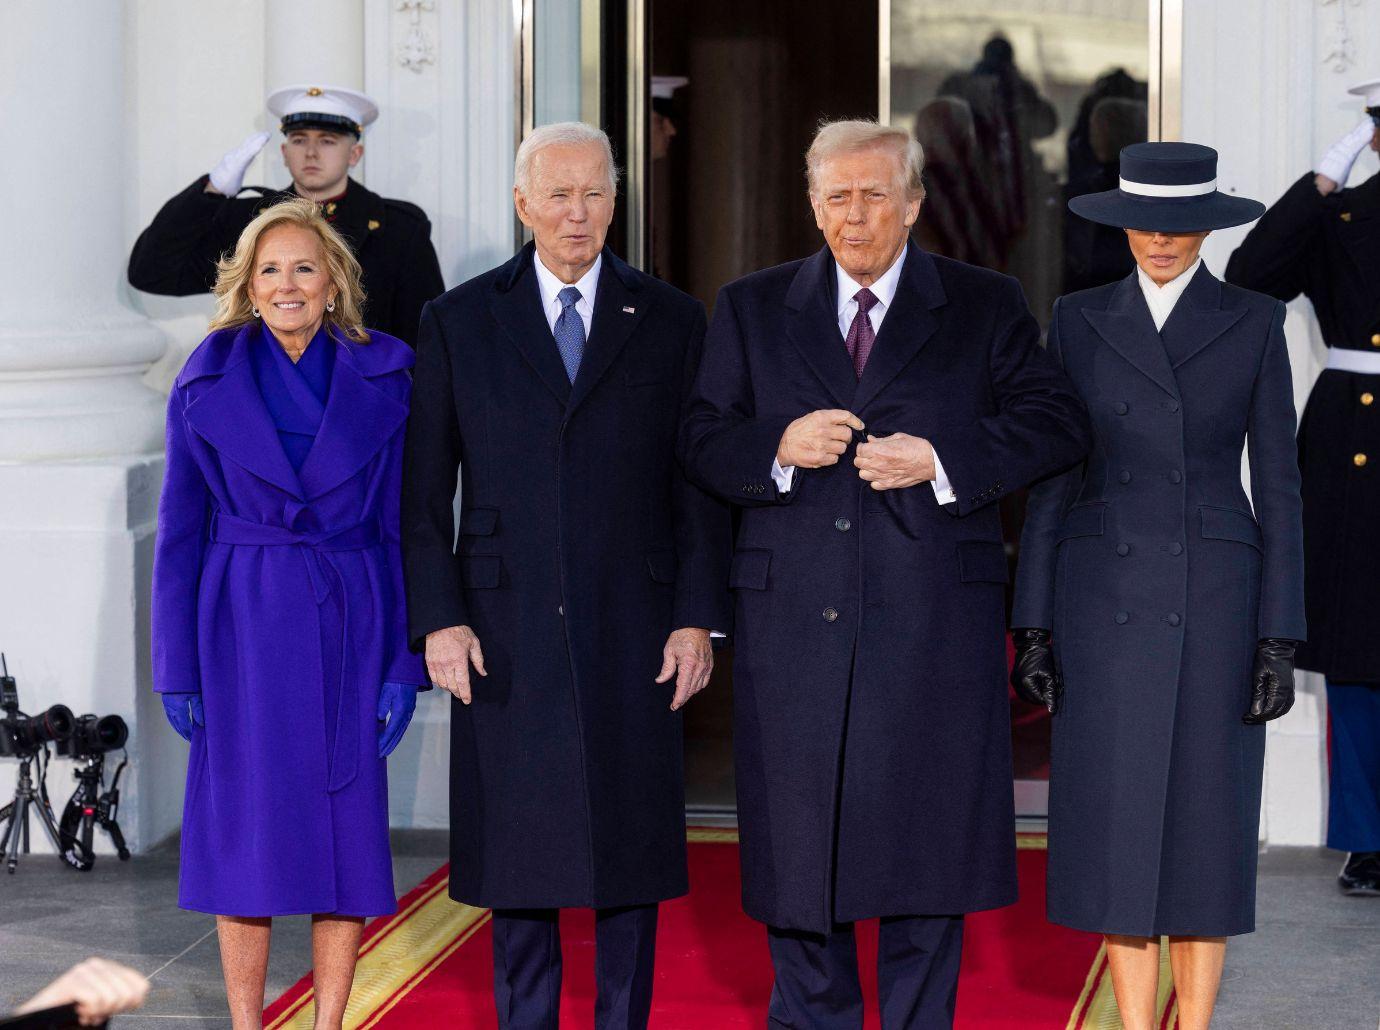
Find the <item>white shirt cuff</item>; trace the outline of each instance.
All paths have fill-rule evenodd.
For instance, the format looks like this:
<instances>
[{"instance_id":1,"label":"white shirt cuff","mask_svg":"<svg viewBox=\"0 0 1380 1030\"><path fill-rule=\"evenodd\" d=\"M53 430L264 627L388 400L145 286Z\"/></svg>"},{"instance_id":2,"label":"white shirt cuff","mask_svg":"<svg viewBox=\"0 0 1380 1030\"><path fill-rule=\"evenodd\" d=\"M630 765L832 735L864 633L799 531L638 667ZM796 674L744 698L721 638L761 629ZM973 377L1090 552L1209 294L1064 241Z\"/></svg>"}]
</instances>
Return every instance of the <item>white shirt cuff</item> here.
<instances>
[{"instance_id":1,"label":"white shirt cuff","mask_svg":"<svg viewBox=\"0 0 1380 1030\"><path fill-rule=\"evenodd\" d=\"M938 455L935 451L933 455L935 470L935 478L932 484L938 504L943 505L956 502L956 493L952 487Z\"/></svg>"},{"instance_id":2,"label":"white shirt cuff","mask_svg":"<svg viewBox=\"0 0 1380 1030\"><path fill-rule=\"evenodd\" d=\"M774 459L771 472L771 476L779 492L783 494L789 493L792 487L795 466L782 467L778 460Z\"/></svg>"}]
</instances>

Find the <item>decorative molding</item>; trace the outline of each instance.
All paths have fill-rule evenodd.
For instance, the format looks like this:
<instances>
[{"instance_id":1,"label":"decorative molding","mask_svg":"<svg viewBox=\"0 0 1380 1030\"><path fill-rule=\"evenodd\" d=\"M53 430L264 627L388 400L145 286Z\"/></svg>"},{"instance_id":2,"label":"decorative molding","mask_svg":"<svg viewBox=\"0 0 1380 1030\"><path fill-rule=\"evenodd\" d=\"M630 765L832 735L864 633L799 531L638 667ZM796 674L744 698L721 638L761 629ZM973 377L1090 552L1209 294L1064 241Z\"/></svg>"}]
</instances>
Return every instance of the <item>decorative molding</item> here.
<instances>
[{"instance_id":1,"label":"decorative molding","mask_svg":"<svg viewBox=\"0 0 1380 1030\"><path fill-rule=\"evenodd\" d=\"M1324 8L1335 8L1335 15L1325 38L1323 56L1320 62L1337 75L1349 70L1356 62L1356 43L1347 20L1346 11L1348 7L1359 7L1362 0L1319 0L1319 5Z\"/></svg>"},{"instance_id":2,"label":"decorative molding","mask_svg":"<svg viewBox=\"0 0 1380 1030\"><path fill-rule=\"evenodd\" d=\"M422 26L422 12L435 12L435 0L399 0L396 10L407 13L408 21L407 33L397 47L397 60L399 65L419 74L425 64L434 64L436 59L436 48L431 36Z\"/></svg>"}]
</instances>

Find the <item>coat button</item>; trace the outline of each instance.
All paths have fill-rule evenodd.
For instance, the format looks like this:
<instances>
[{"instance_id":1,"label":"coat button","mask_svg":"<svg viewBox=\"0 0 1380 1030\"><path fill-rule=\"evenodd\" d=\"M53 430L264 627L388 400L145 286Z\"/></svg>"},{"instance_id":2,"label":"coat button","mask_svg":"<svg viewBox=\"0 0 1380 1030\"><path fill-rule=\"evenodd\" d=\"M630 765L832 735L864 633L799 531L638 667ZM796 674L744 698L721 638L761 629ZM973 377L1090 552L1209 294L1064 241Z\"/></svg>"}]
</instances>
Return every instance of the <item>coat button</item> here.
<instances>
[{"instance_id":1,"label":"coat button","mask_svg":"<svg viewBox=\"0 0 1380 1030\"><path fill-rule=\"evenodd\" d=\"M1128 406L1125 402L1117 402L1114 406L1115 413L1119 415L1126 415L1129 409Z\"/></svg>"},{"instance_id":2,"label":"coat button","mask_svg":"<svg viewBox=\"0 0 1380 1030\"><path fill-rule=\"evenodd\" d=\"M1374 395L1369 392L1365 392L1360 397L1360 403L1365 406L1370 406L1374 400Z\"/></svg>"},{"instance_id":3,"label":"coat button","mask_svg":"<svg viewBox=\"0 0 1380 1030\"><path fill-rule=\"evenodd\" d=\"M1172 612L1167 615L1166 620L1171 626L1175 627L1179 626L1182 620L1180 614Z\"/></svg>"},{"instance_id":4,"label":"coat button","mask_svg":"<svg viewBox=\"0 0 1380 1030\"><path fill-rule=\"evenodd\" d=\"M1116 553L1120 556L1124 557L1130 554L1130 545L1123 542L1116 545Z\"/></svg>"},{"instance_id":5,"label":"coat button","mask_svg":"<svg viewBox=\"0 0 1380 1030\"><path fill-rule=\"evenodd\" d=\"M1119 482L1123 484L1130 484L1132 477L1130 470L1123 470L1119 473L1118 478Z\"/></svg>"},{"instance_id":6,"label":"coat button","mask_svg":"<svg viewBox=\"0 0 1380 1030\"><path fill-rule=\"evenodd\" d=\"M1353 458L1353 462L1356 467L1364 467L1367 463L1368 459L1366 453L1356 453Z\"/></svg>"},{"instance_id":7,"label":"coat button","mask_svg":"<svg viewBox=\"0 0 1380 1030\"><path fill-rule=\"evenodd\" d=\"M1171 470L1168 476L1170 482L1174 484L1178 484L1182 482L1182 473L1177 469L1175 470Z\"/></svg>"},{"instance_id":8,"label":"coat button","mask_svg":"<svg viewBox=\"0 0 1380 1030\"><path fill-rule=\"evenodd\" d=\"M1380 333L1377 333L1371 336L1371 344L1374 346L1380 347Z\"/></svg>"},{"instance_id":9,"label":"coat button","mask_svg":"<svg viewBox=\"0 0 1380 1030\"><path fill-rule=\"evenodd\" d=\"M1174 541L1169 547L1169 554L1177 556L1183 553L1183 544Z\"/></svg>"},{"instance_id":10,"label":"coat button","mask_svg":"<svg viewBox=\"0 0 1380 1030\"><path fill-rule=\"evenodd\" d=\"M851 521L847 518L841 517L835 520L834 527L841 532L848 532L851 528Z\"/></svg>"},{"instance_id":11,"label":"coat button","mask_svg":"<svg viewBox=\"0 0 1380 1030\"><path fill-rule=\"evenodd\" d=\"M825 621L831 623L837 620L839 616L838 611L830 606L823 611L822 615Z\"/></svg>"},{"instance_id":12,"label":"coat button","mask_svg":"<svg viewBox=\"0 0 1380 1030\"><path fill-rule=\"evenodd\" d=\"M564 615L564 610L563 605L559 605L557 609L557 615L563 617Z\"/></svg>"},{"instance_id":13,"label":"coat button","mask_svg":"<svg viewBox=\"0 0 1380 1030\"><path fill-rule=\"evenodd\" d=\"M1123 625L1127 623L1129 619L1129 613L1122 611L1115 613L1114 620L1118 625Z\"/></svg>"},{"instance_id":14,"label":"coat button","mask_svg":"<svg viewBox=\"0 0 1380 1030\"><path fill-rule=\"evenodd\" d=\"M1177 413L1180 409L1179 403L1171 400L1166 406L1168 411L1172 413Z\"/></svg>"}]
</instances>

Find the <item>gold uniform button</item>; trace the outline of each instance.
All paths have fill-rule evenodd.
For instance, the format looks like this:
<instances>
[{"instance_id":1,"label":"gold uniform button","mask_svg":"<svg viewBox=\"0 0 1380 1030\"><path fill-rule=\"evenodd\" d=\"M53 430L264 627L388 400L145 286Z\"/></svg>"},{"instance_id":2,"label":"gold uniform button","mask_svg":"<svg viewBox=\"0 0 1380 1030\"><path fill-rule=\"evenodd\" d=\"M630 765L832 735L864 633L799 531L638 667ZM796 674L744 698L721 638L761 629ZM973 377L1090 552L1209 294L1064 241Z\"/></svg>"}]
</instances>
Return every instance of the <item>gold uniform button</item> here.
<instances>
[{"instance_id":1,"label":"gold uniform button","mask_svg":"<svg viewBox=\"0 0 1380 1030\"><path fill-rule=\"evenodd\" d=\"M1372 334L1371 340L1371 344L1374 346L1380 347L1380 333Z\"/></svg>"},{"instance_id":2,"label":"gold uniform button","mask_svg":"<svg viewBox=\"0 0 1380 1030\"><path fill-rule=\"evenodd\" d=\"M1365 392L1360 397L1360 403L1364 406L1371 406L1374 400L1374 395L1369 392Z\"/></svg>"},{"instance_id":3,"label":"gold uniform button","mask_svg":"<svg viewBox=\"0 0 1380 1030\"><path fill-rule=\"evenodd\" d=\"M1368 459L1366 454L1362 453L1356 453L1353 458L1353 462L1356 467L1364 467L1367 463Z\"/></svg>"}]
</instances>

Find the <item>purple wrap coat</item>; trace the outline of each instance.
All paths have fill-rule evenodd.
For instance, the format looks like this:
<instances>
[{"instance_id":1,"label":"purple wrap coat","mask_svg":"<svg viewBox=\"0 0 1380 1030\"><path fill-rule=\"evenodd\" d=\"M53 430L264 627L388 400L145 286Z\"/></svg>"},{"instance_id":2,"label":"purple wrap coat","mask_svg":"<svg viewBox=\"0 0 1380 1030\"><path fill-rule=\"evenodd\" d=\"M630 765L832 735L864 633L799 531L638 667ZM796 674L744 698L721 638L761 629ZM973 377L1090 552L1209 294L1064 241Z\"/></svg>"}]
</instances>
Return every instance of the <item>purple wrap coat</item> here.
<instances>
[{"instance_id":1,"label":"purple wrap coat","mask_svg":"<svg viewBox=\"0 0 1380 1030\"><path fill-rule=\"evenodd\" d=\"M378 757L376 704L382 682L426 683L422 661L408 650L397 531L402 438L408 407L413 352L396 338L374 332L368 345L338 340L334 371L317 438L298 471L289 462L256 382L250 348L276 345L257 324L213 333L190 355L169 397L165 470L154 565L152 632L154 686L158 692L200 692L207 724L193 733L184 808L179 904L186 909L242 916L323 913L364 916L395 911L388 840L385 762Z\"/></svg>"}]
</instances>

